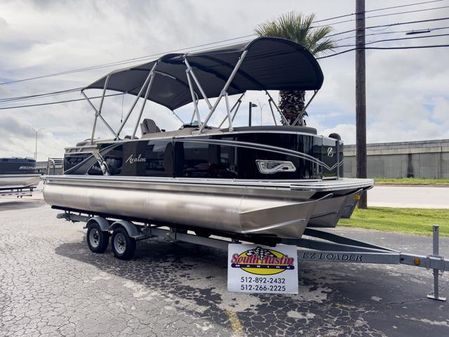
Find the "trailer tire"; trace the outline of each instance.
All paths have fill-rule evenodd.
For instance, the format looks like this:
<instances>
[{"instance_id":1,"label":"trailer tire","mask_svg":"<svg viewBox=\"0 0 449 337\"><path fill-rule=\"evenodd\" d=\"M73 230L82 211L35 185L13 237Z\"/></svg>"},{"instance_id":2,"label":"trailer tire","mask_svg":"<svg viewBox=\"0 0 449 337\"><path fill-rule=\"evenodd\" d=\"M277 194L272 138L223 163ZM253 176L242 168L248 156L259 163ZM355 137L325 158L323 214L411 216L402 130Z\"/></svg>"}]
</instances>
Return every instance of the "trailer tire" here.
<instances>
[{"instance_id":1,"label":"trailer tire","mask_svg":"<svg viewBox=\"0 0 449 337\"><path fill-rule=\"evenodd\" d=\"M109 233L102 230L98 223L92 223L88 228L86 238L87 243L90 250L95 253L103 253L106 251L109 241Z\"/></svg>"},{"instance_id":2,"label":"trailer tire","mask_svg":"<svg viewBox=\"0 0 449 337\"><path fill-rule=\"evenodd\" d=\"M126 260L131 259L134 255L136 247L136 240L128 235L126 229L121 226L115 229L112 235L111 243L112 251L115 257L119 259Z\"/></svg>"}]
</instances>

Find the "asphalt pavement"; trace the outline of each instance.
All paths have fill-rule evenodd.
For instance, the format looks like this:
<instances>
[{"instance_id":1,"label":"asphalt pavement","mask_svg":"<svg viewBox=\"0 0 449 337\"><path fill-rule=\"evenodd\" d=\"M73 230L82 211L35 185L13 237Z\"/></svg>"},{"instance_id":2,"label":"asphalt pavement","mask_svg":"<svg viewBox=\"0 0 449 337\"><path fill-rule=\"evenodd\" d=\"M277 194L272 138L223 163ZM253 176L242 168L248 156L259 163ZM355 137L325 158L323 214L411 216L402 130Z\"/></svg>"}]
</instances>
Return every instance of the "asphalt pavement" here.
<instances>
[{"instance_id":1,"label":"asphalt pavement","mask_svg":"<svg viewBox=\"0 0 449 337\"><path fill-rule=\"evenodd\" d=\"M301 263L299 267L299 295L260 295L231 293L226 291L227 263L226 252L189 244L150 240L138 242L136 259L129 261L116 260L109 250L104 254L92 254L85 243L85 231L81 223L71 223L56 219L57 212L44 204L38 193L33 198L13 199L0 201L0 336L257 336L449 336L449 303L428 300L425 295L432 291L432 274L429 270L403 266ZM337 228L339 234L426 255L431 253L431 238L353 229ZM446 272L442 278L442 295L449 296L449 278ZM442 238L441 243L442 254L449 256L449 238Z\"/></svg>"}]
</instances>

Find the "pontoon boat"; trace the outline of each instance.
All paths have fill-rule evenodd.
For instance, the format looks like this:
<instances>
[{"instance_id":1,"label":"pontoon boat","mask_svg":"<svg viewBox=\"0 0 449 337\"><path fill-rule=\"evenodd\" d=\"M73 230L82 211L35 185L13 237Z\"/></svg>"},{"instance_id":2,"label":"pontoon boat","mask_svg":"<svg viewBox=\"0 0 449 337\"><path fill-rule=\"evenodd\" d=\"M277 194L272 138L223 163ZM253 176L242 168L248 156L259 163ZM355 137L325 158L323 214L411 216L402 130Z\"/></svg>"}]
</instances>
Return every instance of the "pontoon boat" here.
<instances>
[{"instance_id":1,"label":"pontoon boat","mask_svg":"<svg viewBox=\"0 0 449 337\"><path fill-rule=\"evenodd\" d=\"M29 189L31 190L37 186L40 180L40 175L35 173L35 165L36 163L34 159L26 158L0 158L0 191Z\"/></svg>"},{"instance_id":2,"label":"pontoon boat","mask_svg":"<svg viewBox=\"0 0 449 337\"><path fill-rule=\"evenodd\" d=\"M291 41L277 38L257 38L250 42L217 49L181 54L168 54L154 61L130 68L112 72L83 89L82 93L95 112L95 119L90 139L66 149L64 160L65 175L47 177L44 192L45 200L55 208L123 219L137 220L150 224L190 229L205 235L213 233L235 233L252 236L271 236L283 238L300 238L307 226L334 227L342 215L350 216L358 195L374 185L371 179L342 179L343 145L338 135L319 136L314 128L299 125L309 102L294 121L287 121L269 92L273 90L312 90L314 98L324 81L320 65L307 49ZM260 125L236 126L238 112L245 94L249 89L266 92L273 125ZM166 106L176 116L176 110L191 104L193 111L189 122L174 131L164 131L149 116L142 120L147 100ZM118 129L114 129L103 115L104 100L111 92L136 96ZM97 122L102 122L111 133L111 139L95 139ZM94 89L103 91L97 108L86 92ZM121 135L135 110L136 122L129 135ZM206 104L207 114L200 114L201 100ZM214 124L220 107L225 116ZM141 136L136 136L140 124Z\"/></svg>"}]
</instances>

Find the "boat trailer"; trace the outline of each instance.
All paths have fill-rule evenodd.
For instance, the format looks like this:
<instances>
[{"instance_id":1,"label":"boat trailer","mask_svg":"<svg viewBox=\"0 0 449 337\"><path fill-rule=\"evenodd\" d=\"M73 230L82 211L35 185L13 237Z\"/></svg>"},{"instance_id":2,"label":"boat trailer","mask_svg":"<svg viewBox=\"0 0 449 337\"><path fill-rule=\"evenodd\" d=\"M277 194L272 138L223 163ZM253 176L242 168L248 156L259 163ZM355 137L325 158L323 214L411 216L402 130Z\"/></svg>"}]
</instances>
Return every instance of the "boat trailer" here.
<instances>
[{"instance_id":1,"label":"boat trailer","mask_svg":"<svg viewBox=\"0 0 449 337\"><path fill-rule=\"evenodd\" d=\"M14 188L12 189L0 190L0 197L9 197L13 196L14 197L21 198L25 196L32 196L33 188Z\"/></svg>"},{"instance_id":2,"label":"boat trailer","mask_svg":"<svg viewBox=\"0 0 449 337\"><path fill-rule=\"evenodd\" d=\"M276 241L278 243L297 246L298 256L298 262L307 261L331 263L385 264L392 265L401 264L433 270L433 293L426 296L431 300L446 301L445 297L440 296L439 287L439 278L449 267L449 261L439 254L439 225L433 225L433 253L426 256L408 253L353 239L325 231L310 228L306 228L302 238L298 239L280 239ZM66 210L56 216L58 218L73 222L86 222L85 226L88 230L86 239L90 250L97 253L103 253L107 248L109 241L109 235L113 235L111 244L113 253L117 258L124 259L132 258L136 247L134 242L146 239L157 238L169 241L177 241L215 248L227 251L229 243L252 243L265 244L261 242L255 242L246 238L231 237L203 234L199 230L194 234L185 229L164 227L153 225L143 222L139 224L126 220L114 218L109 219L96 215L90 215Z\"/></svg>"}]
</instances>

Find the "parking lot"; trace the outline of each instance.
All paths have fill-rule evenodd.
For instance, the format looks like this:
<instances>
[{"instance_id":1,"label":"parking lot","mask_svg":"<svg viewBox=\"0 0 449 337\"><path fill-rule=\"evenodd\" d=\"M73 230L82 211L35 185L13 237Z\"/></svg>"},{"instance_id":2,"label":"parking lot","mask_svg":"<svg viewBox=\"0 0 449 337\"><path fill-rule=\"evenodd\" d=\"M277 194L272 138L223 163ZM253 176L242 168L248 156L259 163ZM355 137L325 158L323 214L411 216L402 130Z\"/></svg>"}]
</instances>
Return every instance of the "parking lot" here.
<instances>
[{"instance_id":1,"label":"parking lot","mask_svg":"<svg viewBox=\"0 0 449 337\"><path fill-rule=\"evenodd\" d=\"M449 308L447 303L430 301L425 295L432 290L432 276L430 271L403 266L376 266L345 264L321 264L305 263L299 266L299 295L255 295L232 293L226 291L227 261L226 252L189 244L158 241L138 241L136 259L129 261L116 260L111 253L96 255L90 252L85 242L83 224L73 224L55 218L58 212L49 208L37 193L33 198L9 199L0 201L0 336L297 336L449 336ZM341 234L427 255L431 253L431 238L349 229L337 229ZM443 296L449 296L449 278L446 272L442 279ZM441 252L449 256L449 238L441 240Z\"/></svg>"}]
</instances>

